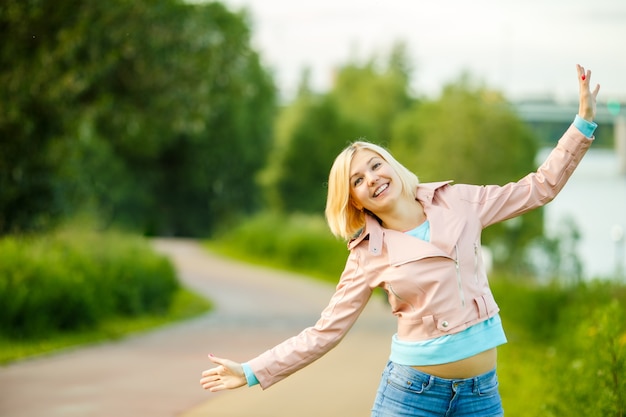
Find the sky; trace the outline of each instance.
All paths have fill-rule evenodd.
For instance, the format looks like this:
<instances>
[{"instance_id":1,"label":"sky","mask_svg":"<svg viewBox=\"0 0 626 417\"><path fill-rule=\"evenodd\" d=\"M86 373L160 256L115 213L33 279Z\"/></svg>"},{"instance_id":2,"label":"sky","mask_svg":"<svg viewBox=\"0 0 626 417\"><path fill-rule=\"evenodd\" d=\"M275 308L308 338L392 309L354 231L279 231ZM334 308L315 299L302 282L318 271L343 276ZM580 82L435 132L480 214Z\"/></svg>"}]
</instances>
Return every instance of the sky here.
<instances>
[{"instance_id":1,"label":"sky","mask_svg":"<svg viewBox=\"0 0 626 417\"><path fill-rule=\"evenodd\" d=\"M373 56L387 56L391 46L400 41L405 43L414 68L412 89L416 94L437 97L443 85L456 80L464 70L491 88L500 90L511 100L530 98L551 98L561 101L577 100L576 63L592 70L592 82L601 84L600 100L626 102L626 0L453 0L437 1L403 0L326 0L306 1L284 0L223 0L232 11L247 9L251 19L254 48L260 53L265 66L272 70L283 97L292 97L305 67L311 69L311 85L317 91L328 91L332 83L333 69L353 60L363 62Z\"/></svg>"}]
</instances>

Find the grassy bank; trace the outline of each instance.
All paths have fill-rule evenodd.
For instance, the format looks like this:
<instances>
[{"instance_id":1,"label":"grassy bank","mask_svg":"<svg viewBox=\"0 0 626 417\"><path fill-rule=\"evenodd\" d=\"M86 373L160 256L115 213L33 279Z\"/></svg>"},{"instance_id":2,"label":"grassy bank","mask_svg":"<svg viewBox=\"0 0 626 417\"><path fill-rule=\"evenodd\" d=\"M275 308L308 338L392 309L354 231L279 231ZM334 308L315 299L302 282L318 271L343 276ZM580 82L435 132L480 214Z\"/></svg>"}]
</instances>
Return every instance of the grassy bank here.
<instances>
[{"instance_id":1,"label":"grassy bank","mask_svg":"<svg viewBox=\"0 0 626 417\"><path fill-rule=\"evenodd\" d=\"M506 413L511 416L604 416L624 417L626 411L626 286L610 280L587 282L572 286L535 284L530 277L511 277L497 272L491 276L492 289L501 309L501 314L509 343L499 348L499 376L503 401ZM347 254L346 245L332 237L321 217L297 215L287 216L265 214L252 219L229 231L228 235L206 243L212 249L241 260L295 271L332 282L336 282L343 268Z\"/></svg>"},{"instance_id":2,"label":"grassy bank","mask_svg":"<svg viewBox=\"0 0 626 417\"><path fill-rule=\"evenodd\" d=\"M55 332L44 335L27 338L9 338L5 336L0 336L0 365L37 356L58 352L65 349L80 347L101 342L117 340L130 335L145 332L182 320L194 317L210 310L211 306L206 299L192 292L181 288L174 294L172 303L164 314L158 314L146 315L130 318L117 317L104 320L96 326L86 329L70 332Z\"/></svg>"},{"instance_id":3,"label":"grassy bank","mask_svg":"<svg viewBox=\"0 0 626 417\"><path fill-rule=\"evenodd\" d=\"M338 275L342 270L348 254L346 243L335 238L329 231L323 218L318 216L299 214L285 216L278 214L264 213L250 219L219 237L204 244L213 251L246 262L298 272L329 282L336 282Z\"/></svg>"},{"instance_id":4,"label":"grassy bank","mask_svg":"<svg viewBox=\"0 0 626 417\"><path fill-rule=\"evenodd\" d=\"M170 322L194 316L208 310L210 306L208 301L181 287L177 279L172 265L167 258L156 253L146 239L118 232L96 232L79 229L64 229L47 235L3 237L0 241L0 306L0 364L69 347L119 338L129 334L154 328Z\"/></svg>"}]
</instances>

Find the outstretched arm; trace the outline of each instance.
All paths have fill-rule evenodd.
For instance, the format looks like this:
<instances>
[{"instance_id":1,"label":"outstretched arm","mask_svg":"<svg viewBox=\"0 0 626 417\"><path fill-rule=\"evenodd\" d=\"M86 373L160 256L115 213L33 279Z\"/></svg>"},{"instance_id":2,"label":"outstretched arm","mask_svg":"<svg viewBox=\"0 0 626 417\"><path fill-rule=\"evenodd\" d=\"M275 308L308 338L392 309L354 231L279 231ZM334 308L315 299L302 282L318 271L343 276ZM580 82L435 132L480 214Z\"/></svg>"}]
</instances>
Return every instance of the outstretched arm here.
<instances>
[{"instance_id":1,"label":"outstretched arm","mask_svg":"<svg viewBox=\"0 0 626 417\"><path fill-rule=\"evenodd\" d=\"M219 366L203 371L200 383L203 388L212 392L216 392L228 389L234 389L244 386L247 382L243 368L241 364L228 359L218 358L212 355L209 355L209 360Z\"/></svg>"},{"instance_id":2,"label":"outstretched arm","mask_svg":"<svg viewBox=\"0 0 626 417\"><path fill-rule=\"evenodd\" d=\"M482 225L484 227L518 216L546 204L556 197L572 174L592 142L596 125L593 121L596 115L596 98L600 88L599 84L591 91L591 72L580 65L576 65L579 88L579 110L573 124L568 129L550 154L547 160L535 171L516 182L512 182L503 186L493 185L480 187L461 185L455 185L456 190L461 193L461 199L472 205L478 210Z\"/></svg>"},{"instance_id":3,"label":"outstretched arm","mask_svg":"<svg viewBox=\"0 0 626 417\"><path fill-rule=\"evenodd\" d=\"M591 70L585 70L583 66L577 65L578 76L579 80L579 110L578 115L582 118L590 122L593 122L596 112L596 99L601 85L597 84L592 92L590 88L591 80Z\"/></svg>"}]
</instances>

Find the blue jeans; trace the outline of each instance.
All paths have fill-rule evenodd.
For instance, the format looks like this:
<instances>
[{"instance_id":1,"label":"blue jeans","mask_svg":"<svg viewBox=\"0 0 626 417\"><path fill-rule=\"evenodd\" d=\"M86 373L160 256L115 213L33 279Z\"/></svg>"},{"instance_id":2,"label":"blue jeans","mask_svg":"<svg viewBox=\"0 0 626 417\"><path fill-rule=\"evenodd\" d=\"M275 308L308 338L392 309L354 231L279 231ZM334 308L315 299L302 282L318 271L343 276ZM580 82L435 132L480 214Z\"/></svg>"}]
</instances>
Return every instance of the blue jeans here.
<instances>
[{"instance_id":1,"label":"blue jeans","mask_svg":"<svg viewBox=\"0 0 626 417\"><path fill-rule=\"evenodd\" d=\"M500 396L498 389L498 383L495 369L482 375L466 379L445 379L429 375L410 367L389 362L383 373L372 412L370 417L500 417L504 416Z\"/></svg>"}]
</instances>

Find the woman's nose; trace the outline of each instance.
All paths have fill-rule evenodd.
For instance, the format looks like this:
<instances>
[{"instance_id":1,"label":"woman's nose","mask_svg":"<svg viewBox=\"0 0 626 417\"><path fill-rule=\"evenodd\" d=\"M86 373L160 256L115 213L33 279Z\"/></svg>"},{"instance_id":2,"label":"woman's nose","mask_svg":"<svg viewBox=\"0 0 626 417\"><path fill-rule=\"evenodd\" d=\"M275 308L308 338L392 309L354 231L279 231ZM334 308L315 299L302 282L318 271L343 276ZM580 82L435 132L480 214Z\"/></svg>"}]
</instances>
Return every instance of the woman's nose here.
<instances>
[{"instance_id":1,"label":"woman's nose","mask_svg":"<svg viewBox=\"0 0 626 417\"><path fill-rule=\"evenodd\" d=\"M366 178L367 178L367 182L369 185L373 185L374 184L378 181L379 177L379 176L372 172L368 172Z\"/></svg>"}]
</instances>

